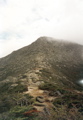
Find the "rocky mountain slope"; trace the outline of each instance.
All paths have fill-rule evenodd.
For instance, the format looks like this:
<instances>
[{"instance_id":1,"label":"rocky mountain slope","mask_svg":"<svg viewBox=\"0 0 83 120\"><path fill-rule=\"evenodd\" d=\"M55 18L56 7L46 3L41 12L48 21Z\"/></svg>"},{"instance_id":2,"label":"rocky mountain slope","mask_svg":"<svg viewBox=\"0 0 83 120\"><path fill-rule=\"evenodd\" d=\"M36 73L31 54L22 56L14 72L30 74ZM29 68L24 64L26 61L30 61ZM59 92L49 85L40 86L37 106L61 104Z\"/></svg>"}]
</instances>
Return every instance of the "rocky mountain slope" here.
<instances>
[{"instance_id":1,"label":"rocky mountain slope","mask_svg":"<svg viewBox=\"0 0 83 120\"><path fill-rule=\"evenodd\" d=\"M66 80L71 82L76 83L78 80L83 78L83 46L81 45L76 44L72 43L59 41L59 42L53 39L53 38L42 37L30 45L23 48L17 51L15 51L9 55L5 57L0 59L0 80L4 80L5 79L9 76L17 76L21 74L28 73L30 70L45 69L57 79L65 79L62 81L66 82Z\"/></svg>"},{"instance_id":2,"label":"rocky mountain slope","mask_svg":"<svg viewBox=\"0 0 83 120\"><path fill-rule=\"evenodd\" d=\"M80 112L78 111L82 111L83 105L82 107L83 102L82 100L83 96L82 89L83 91L83 87L78 81L82 79L83 79L83 46L75 43L58 41L52 38L48 37L39 37L35 42L30 45L16 51L5 57L0 59L0 99L1 97L0 104L1 109L0 112L0 119L5 120L16 120L21 119L19 120L24 120L28 119L33 120L44 120L63 120L78 120L78 118L80 118L79 120L81 120L82 116ZM70 113L73 108L74 110L74 116ZM30 111L34 106L35 110L31 110L37 112L35 113ZM76 114L80 115L76 119L75 114ZM59 114L60 111L61 113L60 117L56 114ZM67 107L71 106L71 109ZM65 113L65 115L62 114ZM66 115L69 114L69 116ZM54 118L52 117L55 116Z\"/></svg>"}]
</instances>

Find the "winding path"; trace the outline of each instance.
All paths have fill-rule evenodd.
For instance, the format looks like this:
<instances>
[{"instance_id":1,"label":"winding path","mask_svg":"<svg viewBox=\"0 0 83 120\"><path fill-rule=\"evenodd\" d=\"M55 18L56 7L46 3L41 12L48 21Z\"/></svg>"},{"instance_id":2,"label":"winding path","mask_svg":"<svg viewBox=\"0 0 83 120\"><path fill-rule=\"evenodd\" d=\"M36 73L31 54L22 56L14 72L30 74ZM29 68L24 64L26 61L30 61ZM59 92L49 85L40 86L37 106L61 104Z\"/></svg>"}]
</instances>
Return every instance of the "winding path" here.
<instances>
[{"instance_id":1,"label":"winding path","mask_svg":"<svg viewBox=\"0 0 83 120\"><path fill-rule=\"evenodd\" d=\"M50 92L43 90L41 90L37 87L39 86L31 85L28 87L28 91L24 93L28 94L27 93L34 97L35 98L39 97L37 96L42 96L44 98L44 102L42 103L41 103L37 101L36 105L35 103L34 106L38 111L43 111L43 110L45 107L50 109L51 108L53 107L52 101L53 101L55 97L52 97L47 94Z\"/></svg>"}]
</instances>

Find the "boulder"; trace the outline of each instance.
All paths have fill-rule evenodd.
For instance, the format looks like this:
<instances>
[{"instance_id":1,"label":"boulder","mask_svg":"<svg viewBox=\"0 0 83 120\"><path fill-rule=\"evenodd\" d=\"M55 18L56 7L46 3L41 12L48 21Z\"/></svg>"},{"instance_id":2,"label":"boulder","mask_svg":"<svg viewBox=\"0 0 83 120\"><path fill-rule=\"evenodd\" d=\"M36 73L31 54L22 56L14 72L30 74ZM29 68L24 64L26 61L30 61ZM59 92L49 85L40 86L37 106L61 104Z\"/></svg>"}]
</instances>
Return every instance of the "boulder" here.
<instances>
[{"instance_id":1,"label":"boulder","mask_svg":"<svg viewBox=\"0 0 83 120\"><path fill-rule=\"evenodd\" d=\"M41 103L34 103L34 107L35 106L45 107L45 104Z\"/></svg>"},{"instance_id":2,"label":"boulder","mask_svg":"<svg viewBox=\"0 0 83 120\"><path fill-rule=\"evenodd\" d=\"M37 96L36 98L36 102L37 101L41 103L45 102L44 97L42 96Z\"/></svg>"}]
</instances>

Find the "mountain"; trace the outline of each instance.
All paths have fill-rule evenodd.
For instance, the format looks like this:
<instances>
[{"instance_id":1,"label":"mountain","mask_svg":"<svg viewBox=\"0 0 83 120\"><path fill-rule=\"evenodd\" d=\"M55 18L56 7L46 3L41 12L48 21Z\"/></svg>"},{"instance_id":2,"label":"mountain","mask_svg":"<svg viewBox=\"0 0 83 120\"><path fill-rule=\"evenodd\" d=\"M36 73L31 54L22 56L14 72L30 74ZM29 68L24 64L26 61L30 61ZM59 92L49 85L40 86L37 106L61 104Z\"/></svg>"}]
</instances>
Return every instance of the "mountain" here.
<instances>
[{"instance_id":1,"label":"mountain","mask_svg":"<svg viewBox=\"0 0 83 120\"><path fill-rule=\"evenodd\" d=\"M49 71L54 74L55 78L58 79L65 79L64 82L66 82L66 80L70 82L76 83L79 80L83 78L83 46L78 44L67 42L59 41L55 40L52 38L44 37L42 37L30 45L23 48L19 50L15 51L9 55L5 57L0 59L0 80L6 79L9 76L17 76L20 74L28 73L28 71L39 68L43 69L47 69L47 71ZM66 78L63 78L64 77Z\"/></svg>"},{"instance_id":2,"label":"mountain","mask_svg":"<svg viewBox=\"0 0 83 120\"><path fill-rule=\"evenodd\" d=\"M6 112L10 111L14 107L18 107L18 102L22 110L27 111L24 109L29 109L27 108L23 108L25 105L25 100L28 105L27 100L32 101L31 95L33 97L37 97L37 96L36 93L40 96L40 98L35 98L42 102L44 100L39 100L42 99L39 92L40 90L44 92L43 90L47 90L49 94L53 96L53 100L57 93L57 96L61 97L62 101L65 99L63 95L64 92L66 96L66 91L70 97L70 93L76 96L78 101L82 99L83 95L81 91L83 90L83 85L79 84L79 81L83 79L83 46L75 43L57 40L53 38L49 37L40 37L34 42L30 45L20 49L12 53L5 57L0 59L0 91L1 95L2 99L0 101L0 105L2 109L0 112L1 112L1 117ZM34 95L30 90L30 95L29 93L30 87L34 86L33 87L39 87L39 89L37 89L35 94L35 88L33 91ZM13 118L11 119L17 120L18 116L16 112L15 108L13 111L17 118ZM28 97L23 96L25 92L26 94L27 92L28 96ZM32 105L36 108L37 103L31 102L36 105ZM56 104L55 99L54 101L54 105ZM40 112L39 113L38 115L42 116ZM51 99L50 96L46 97ZM29 113L25 113L26 116ZM49 118L49 120L50 120L54 118ZM46 116L45 120L48 119ZM33 120L33 118L28 119ZM21 106L23 103L23 107ZM47 110L48 112L51 110ZM25 120L25 118L21 119ZM36 120L36 118L34 118L34 120ZM79 94L79 96L78 97L78 92ZM46 101L45 104L47 105ZM3 120L2 117L0 118ZM41 116L41 120L42 120L42 117ZM79 97L80 96L81 93L81 97ZM2 97L2 96L4 96L6 97ZM4 100L7 99L7 101ZM52 104L49 105L52 106ZM58 120L58 119L59 118L55 119ZM13 100L12 98L13 95ZM73 98L68 98L71 99ZM24 99L24 104L23 102Z\"/></svg>"}]
</instances>

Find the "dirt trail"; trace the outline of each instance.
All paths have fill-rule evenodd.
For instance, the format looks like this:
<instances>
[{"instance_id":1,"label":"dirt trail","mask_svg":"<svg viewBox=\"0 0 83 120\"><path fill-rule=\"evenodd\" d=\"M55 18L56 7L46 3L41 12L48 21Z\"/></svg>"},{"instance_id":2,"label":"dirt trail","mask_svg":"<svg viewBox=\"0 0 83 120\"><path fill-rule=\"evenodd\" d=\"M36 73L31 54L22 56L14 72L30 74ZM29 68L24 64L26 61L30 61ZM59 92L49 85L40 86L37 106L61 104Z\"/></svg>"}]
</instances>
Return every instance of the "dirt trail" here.
<instances>
[{"instance_id":1,"label":"dirt trail","mask_svg":"<svg viewBox=\"0 0 83 120\"><path fill-rule=\"evenodd\" d=\"M51 107L52 109L53 105L51 101L56 97L53 97L49 96L47 91L41 90L37 87L39 86L35 86L33 85L28 87L28 91L25 93L27 93L34 97L35 98L39 97L37 96L42 96L44 98L44 102L41 103L37 101L36 105L35 103L34 106L38 111L43 111L43 110L45 107L50 109Z\"/></svg>"}]
</instances>

